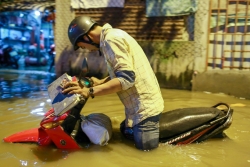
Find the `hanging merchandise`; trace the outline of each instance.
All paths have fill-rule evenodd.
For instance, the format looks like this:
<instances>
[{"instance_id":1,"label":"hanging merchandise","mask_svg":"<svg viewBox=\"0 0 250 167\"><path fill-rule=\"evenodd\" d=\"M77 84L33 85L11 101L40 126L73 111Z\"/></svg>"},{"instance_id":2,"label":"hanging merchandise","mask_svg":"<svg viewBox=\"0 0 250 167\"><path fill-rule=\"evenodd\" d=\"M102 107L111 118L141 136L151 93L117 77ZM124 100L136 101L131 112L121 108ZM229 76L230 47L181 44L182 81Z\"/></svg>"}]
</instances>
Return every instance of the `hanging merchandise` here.
<instances>
[{"instance_id":1,"label":"hanging merchandise","mask_svg":"<svg viewBox=\"0 0 250 167\"><path fill-rule=\"evenodd\" d=\"M44 37L43 30L40 30L40 49L43 50L44 48Z\"/></svg>"}]
</instances>

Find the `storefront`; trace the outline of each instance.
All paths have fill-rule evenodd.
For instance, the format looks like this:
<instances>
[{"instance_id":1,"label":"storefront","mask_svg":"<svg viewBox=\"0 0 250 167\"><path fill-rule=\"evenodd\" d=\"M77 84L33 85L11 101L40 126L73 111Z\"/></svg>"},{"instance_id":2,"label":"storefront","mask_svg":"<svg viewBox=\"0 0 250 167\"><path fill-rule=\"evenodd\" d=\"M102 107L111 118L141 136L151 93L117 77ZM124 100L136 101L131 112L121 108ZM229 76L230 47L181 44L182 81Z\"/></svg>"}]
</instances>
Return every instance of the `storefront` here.
<instances>
[{"instance_id":1,"label":"storefront","mask_svg":"<svg viewBox=\"0 0 250 167\"><path fill-rule=\"evenodd\" d=\"M54 3L50 2L44 2L36 3L29 1L30 2L16 3L14 6L8 3L4 4L1 4L0 19L0 48L3 52L5 48L9 47L14 52L9 56L17 55L20 57L24 57L26 65L47 65L49 61L51 48L54 44L54 26L55 14ZM1 58L1 64L6 63L3 55Z\"/></svg>"}]
</instances>

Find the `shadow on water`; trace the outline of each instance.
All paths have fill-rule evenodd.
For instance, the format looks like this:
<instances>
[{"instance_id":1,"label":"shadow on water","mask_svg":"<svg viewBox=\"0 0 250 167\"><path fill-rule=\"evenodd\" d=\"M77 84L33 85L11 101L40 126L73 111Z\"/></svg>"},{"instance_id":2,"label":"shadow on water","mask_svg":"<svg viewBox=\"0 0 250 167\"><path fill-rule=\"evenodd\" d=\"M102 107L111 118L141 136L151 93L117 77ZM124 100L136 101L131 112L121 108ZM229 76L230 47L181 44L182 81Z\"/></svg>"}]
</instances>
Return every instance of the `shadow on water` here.
<instances>
[{"instance_id":1,"label":"shadow on water","mask_svg":"<svg viewBox=\"0 0 250 167\"><path fill-rule=\"evenodd\" d=\"M31 149L33 154L35 154L37 158L41 160L42 161L50 162L52 161L56 161L60 159L67 159L67 158L71 152L72 153L77 151L79 150L70 149L72 150L62 149L57 149L54 147L45 147L37 146Z\"/></svg>"},{"instance_id":2,"label":"shadow on water","mask_svg":"<svg viewBox=\"0 0 250 167\"><path fill-rule=\"evenodd\" d=\"M9 70L7 71L2 70L1 72L0 70L0 100L13 99L20 98L29 97L29 94L33 92L43 91L47 91L47 86L56 79L56 78L55 74L51 73L44 72L38 71L17 71L19 72L13 71L13 72Z\"/></svg>"},{"instance_id":3,"label":"shadow on water","mask_svg":"<svg viewBox=\"0 0 250 167\"><path fill-rule=\"evenodd\" d=\"M30 149L31 151L39 160L49 162L57 161L61 159L67 159L70 155L71 154L77 153L80 154L85 154L99 152L109 153L114 150L113 149L107 145L108 146L102 147L101 147L97 145L87 145L80 149L58 149L54 146L52 146L54 145L45 147L41 146L37 146L33 147Z\"/></svg>"}]
</instances>

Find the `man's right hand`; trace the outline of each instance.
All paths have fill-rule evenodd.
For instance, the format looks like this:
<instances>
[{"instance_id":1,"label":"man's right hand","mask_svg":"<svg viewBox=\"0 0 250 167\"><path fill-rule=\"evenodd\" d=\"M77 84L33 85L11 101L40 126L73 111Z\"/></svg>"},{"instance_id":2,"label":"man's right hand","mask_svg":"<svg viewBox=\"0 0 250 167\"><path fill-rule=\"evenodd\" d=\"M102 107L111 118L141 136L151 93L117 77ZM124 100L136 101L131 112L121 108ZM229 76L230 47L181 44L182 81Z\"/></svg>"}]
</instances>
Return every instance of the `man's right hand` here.
<instances>
[{"instance_id":1,"label":"man's right hand","mask_svg":"<svg viewBox=\"0 0 250 167\"><path fill-rule=\"evenodd\" d=\"M95 77L91 77L91 79L93 83L93 87L98 85L102 84L101 81L100 79L99 81L99 79Z\"/></svg>"},{"instance_id":2,"label":"man's right hand","mask_svg":"<svg viewBox=\"0 0 250 167\"><path fill-rule=\"evenodd\" d=\"M93 82L93 87L99 85L103 84L104 83L105 83L110 80L110 77L106 77L106 78L100 80L100 79L93 77L91 77L91 79Z\"/></svg>"}]
</instances>

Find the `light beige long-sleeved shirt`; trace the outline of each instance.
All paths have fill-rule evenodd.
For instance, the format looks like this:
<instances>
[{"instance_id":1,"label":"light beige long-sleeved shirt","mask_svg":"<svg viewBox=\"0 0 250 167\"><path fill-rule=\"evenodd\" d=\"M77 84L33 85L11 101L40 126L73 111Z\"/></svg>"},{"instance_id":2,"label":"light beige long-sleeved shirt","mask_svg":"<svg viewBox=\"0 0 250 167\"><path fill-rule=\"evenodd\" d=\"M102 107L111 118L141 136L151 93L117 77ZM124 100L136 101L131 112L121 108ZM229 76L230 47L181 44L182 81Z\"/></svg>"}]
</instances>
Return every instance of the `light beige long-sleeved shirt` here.
<instances>
[{"instance_id":1,"label":"light beige long-sleeved shirt","mask_svg":"<svg viewBox=\"0 0 250 167\"><path fill-rule=\"evenodd\" d=\"M138 43L132 37L122 30L113 28L109 24L105 24L103 27L100 39L100 49L104 56L107 64L109 74L111 79L116 77L120 80L122 87L122 91L117 93L120 99L125 106L126 122L126 127L132 127L147 118L153 116L160 114L164 108L164 103L158 82L147 58L144 52ZM120 71L133 71L135 74L135 81L131 82L123 77L118 77L115 75Z\"/></svg>"}]
</instances>

